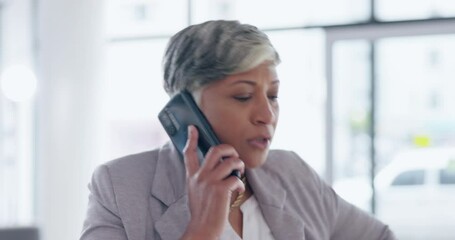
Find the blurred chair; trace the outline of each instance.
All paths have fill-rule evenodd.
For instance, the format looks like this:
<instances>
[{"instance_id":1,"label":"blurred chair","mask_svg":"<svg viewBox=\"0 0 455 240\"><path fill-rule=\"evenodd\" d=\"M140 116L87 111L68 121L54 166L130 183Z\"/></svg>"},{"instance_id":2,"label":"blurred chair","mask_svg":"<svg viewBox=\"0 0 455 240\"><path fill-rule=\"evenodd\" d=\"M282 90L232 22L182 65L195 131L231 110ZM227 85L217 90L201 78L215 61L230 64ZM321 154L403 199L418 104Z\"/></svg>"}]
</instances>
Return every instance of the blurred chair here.
<instances>
[{"instance_id":1,"label":"blurred chair","mask_svg":"<svg viewBox=\"0 0 455 240\"><path fill-rule=\"evenodd\" d=\"M38 228L34 227L11 227L9 228L0 228L0 240L39 240L39 232Z\"/></svg>"}]
</instances>

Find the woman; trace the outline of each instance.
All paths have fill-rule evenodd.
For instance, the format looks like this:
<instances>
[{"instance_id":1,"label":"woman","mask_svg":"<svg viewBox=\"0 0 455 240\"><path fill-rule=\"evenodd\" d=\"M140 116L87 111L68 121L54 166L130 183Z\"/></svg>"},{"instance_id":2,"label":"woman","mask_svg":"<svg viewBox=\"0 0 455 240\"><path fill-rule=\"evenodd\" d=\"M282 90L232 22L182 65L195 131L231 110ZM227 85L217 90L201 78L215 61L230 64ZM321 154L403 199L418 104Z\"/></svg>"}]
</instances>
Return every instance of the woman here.
<instances>
[{"instance_id":1,"label":"woman","mask_svg":"<svg viewBox=\"0 0 455 240\"><path fill-rule=\"evenodd\" d=\"M278 55L265 34L252 26L233 21L211 21L188 27L175 35L170 41L164 59L165 89L171 96L182 90L190 91L198 105L209 121L222 144L211 148L200 165L197 153L198 132L194 126L189 127L188 141L183 154L183 161L174 147L169 143L158 149L112 161L98 167L93 176L87 216L81 238L85 240L94 239L242 239L395 239L388 227L338 197L299 156L290 151L268 150L278 122L279 108L277 100L280 82L275 69L280 60ZM234 170L239 170L244 177L242 181L238 178L229 174Z\"/></svg>"}]
</instances>

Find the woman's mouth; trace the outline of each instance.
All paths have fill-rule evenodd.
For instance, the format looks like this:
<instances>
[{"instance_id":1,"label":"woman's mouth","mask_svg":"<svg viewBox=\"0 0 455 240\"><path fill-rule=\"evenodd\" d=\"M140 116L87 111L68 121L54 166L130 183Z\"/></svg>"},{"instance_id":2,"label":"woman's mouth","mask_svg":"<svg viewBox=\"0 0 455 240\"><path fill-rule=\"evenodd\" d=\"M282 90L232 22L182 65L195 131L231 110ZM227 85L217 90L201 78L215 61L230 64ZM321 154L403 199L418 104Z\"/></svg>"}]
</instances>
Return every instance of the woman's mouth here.
<instances>
[{"instance_id":1,"label":"woman's mouth","mask_svg":"<svg viewBox=\"0 0 455 240\"><path fill-rule=\"evenodd\" d=\"M256 138L248 140L249 145L254 146L252 147L257 148L263 150L269 149L268 148L270 144L270 139L268 138L264 138L260 137L262 138Z\"/></svg>"}]
</instances>

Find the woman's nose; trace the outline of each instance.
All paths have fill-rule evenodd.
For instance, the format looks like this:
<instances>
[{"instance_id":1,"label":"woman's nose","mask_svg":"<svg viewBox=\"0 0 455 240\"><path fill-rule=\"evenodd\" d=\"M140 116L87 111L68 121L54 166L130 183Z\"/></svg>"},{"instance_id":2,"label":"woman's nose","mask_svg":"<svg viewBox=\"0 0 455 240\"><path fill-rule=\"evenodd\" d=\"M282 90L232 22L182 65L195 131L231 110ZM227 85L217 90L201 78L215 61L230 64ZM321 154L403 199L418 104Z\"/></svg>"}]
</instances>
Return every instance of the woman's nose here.
<instances>
[{"instance_id":1,"label":"woman's nose","mask_svg":"<svg viewBox=\"0 0 455 240\"><path fill-rule=\"evenodd\" d=\"M277 106L273 106L269 99L267 98L264 100L259 101L254 108L253 119L254 124L271 124L275 122L276 121L278 108Z\"/></svg>"}]
</instances>

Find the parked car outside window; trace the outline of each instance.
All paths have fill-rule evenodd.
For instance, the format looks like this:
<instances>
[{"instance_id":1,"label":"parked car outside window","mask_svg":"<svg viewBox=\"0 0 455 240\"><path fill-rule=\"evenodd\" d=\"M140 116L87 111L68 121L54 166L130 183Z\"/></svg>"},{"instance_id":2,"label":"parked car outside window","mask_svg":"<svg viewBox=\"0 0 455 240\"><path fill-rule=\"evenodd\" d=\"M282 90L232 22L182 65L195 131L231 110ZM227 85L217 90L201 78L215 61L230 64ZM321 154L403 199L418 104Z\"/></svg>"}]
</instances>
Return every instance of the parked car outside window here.
<instances>
[{"instance_id":1,"label":"parked car outside window","mask_svg":"<svg viewBox=\"0 0 455 240\"><path fill-rule=\"evenodd\" d=\"M376 216L390 226L400 240L455 240L455 148L439 148L433 147L403 150L394 155L390 163L377 174L374 181L376 193ZM370 182L367 175L362 177L348 178L339 180L332 186L339 195L355 205L367 211L371 209L371 198L372 194Z\"/></svg>"},{"instance_id":2,"label":"parked car outside window","mask_svg":"<svg viewBox=\"0 0 455 240\"><path fill-rule=\"evenodd\" d=\"M418 149L406 150L396 155L389 165L379 172L375 179L375 183L377 195L377 216L389 225L394 231L399 239L406 240L418 240L422 239L443 240L455 239L455 149L451 148L424 148Z\"/></svg>"}]
</instances>

